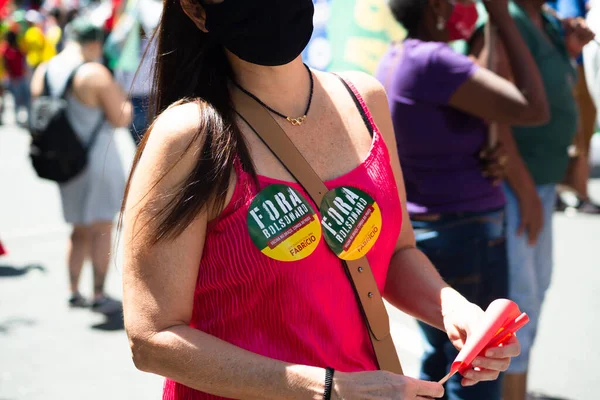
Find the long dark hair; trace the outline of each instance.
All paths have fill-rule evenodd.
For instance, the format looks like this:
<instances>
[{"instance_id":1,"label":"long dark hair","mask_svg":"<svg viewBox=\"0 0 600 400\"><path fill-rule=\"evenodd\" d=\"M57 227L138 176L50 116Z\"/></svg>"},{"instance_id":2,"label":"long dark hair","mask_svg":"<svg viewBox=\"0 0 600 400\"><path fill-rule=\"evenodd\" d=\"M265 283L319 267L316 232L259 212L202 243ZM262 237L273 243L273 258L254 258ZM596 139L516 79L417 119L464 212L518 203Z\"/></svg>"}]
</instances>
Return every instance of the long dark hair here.
<instances>
[{"instance_id":1,"label":"long dark hair","mask_svg":"<svg viewBox=\"0 0 600 400\"><path fill-rule=\"evenodd\" d=\"M406 29L408 37L414 38L418 36L420 28L428 2L428 0L390 0L388 4L393 15L398 22Z\"/></svg>"},{"instance_id":2,"label":"long dark hair","mask_svg":"<svg viewBox=\"0 0 600 400\"><path fill-rule=\"evenodd\" d=\"M186 154L202 137L204 141L195 166L182 183L169 206L155 214L155 229L151 236L154 244L162 240L174 239L186 229L200 212L210 206L213 212L219 212L224 205L234 167L234 160L238 157L244 169L255 175L250 156L240 131L235 123L228 84L233 72L221 45L213 40L210 35L201 31L184 12L178 0L164 0L161 20L152 40L158 40L150 114L154 118L171 106L187 102L196 102L201 112L201 120L196 133L186 148ZM151 125L138 147L124 195L119 224L121 227L133 175L152 131Z\"/></svg>"}]
</instances>

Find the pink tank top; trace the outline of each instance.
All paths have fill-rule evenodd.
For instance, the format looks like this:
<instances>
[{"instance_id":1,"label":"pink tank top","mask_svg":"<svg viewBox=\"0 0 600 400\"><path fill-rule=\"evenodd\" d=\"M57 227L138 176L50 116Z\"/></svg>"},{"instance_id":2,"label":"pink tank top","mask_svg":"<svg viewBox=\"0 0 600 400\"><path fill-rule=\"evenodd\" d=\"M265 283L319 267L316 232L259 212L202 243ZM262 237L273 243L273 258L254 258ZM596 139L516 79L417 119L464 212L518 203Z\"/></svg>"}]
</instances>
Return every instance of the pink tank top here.
<instances>
[{"instance_id":1,"label":"pink tank top","mask_svg":"<svg viewBox=\"0 0 600 400\"><path fill-rule=\"evenodd\" d=\"M333 368L346 372L377 370L377 363L366 326L350 282L340 261L323 239L311 255L299 261L280 262L266 256L252 243L247 226L248 207L256 194L270 184L286 184L298 190L312 205L318 214L318 208L299 184L258 176L259 188L249 174L236 162L237 182L233 197L219 219L209 227L196 285L191 326L239 347L261 355L291 363ZM401 228L402 221L401 206L387 148L362 98L351 83L345 82L373 138L372 146L365 160L356 168L342 176L325 183L329 190L340 186L352 186L369 194L379 205L383 221L379 238L367 256L381 292L384 290L388 268ZM163 400L219 399L217 397L194 390L168 379L164 385Z\"/></svg>"}]
</instances>

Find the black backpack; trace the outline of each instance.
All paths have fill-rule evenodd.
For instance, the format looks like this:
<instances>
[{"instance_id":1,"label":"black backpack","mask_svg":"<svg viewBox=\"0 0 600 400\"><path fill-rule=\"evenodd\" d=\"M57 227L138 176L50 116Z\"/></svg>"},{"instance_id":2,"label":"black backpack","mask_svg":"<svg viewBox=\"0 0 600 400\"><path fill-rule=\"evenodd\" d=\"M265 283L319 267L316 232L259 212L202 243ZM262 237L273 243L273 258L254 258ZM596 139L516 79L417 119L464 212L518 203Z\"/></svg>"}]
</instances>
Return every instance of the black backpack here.
<instances>
[{"instance_id":1,"label":"black backpack","mask_svg":"<svg viewBox=\"0 0 600 400\"><path fill-rule=\"evenodd\" d=\"M104 122L104 115L93 131L90 142L86 144L82 143L67 117L67 103L66 96L71 90L74 78L81 65L79 65L70 75L65 88L59 97L51 96L48 81L48 71L46 71L44 79L44 87L42 95L32 101L29 122L29 128L32 138L30 149L30 156L34 169L39 177L60 183L65 183L82 172L88 164L88 151L93 144Z\"/></svg>"}]
</instances>

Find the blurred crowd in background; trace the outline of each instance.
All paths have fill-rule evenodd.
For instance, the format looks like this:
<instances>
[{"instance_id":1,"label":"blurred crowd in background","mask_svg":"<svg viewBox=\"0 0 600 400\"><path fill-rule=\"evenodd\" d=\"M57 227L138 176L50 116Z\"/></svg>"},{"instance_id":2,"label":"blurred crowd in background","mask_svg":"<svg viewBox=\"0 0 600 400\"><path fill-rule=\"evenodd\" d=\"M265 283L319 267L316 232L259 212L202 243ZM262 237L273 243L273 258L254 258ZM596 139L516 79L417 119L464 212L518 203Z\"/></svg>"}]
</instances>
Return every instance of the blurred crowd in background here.
<instances>
[{"instance_id":1,"label":"blurred crowd in background","mask_svg":"<svg viewBox=\"0 0 600 400\"><path fill-rule=\"evenodd\" d=\"M31 100L29 84L33 73L39 65L52 59L63 50L66 42L70 40L68 25L78 17L84 17L91 23L101 28L104 33L103 39L105 47L100 62L111 70L124 91L130 94L136 110L133 124L139 128L131 130L138 133L144 130L147 123L145 118L147 106L147 101L151 88L151 77L150 68L153 56L151 48L147 54L148 40L158 23L162 6L160 1L147 0L135 1L120 0L102 1L72 1L48 0L46 1L6 1L0 2L1 17L0 32L2 39L2 61L0 65L0 75L4 84L2 88L8 90L14 98L19 113L18 122L25 126L27 122L27 113ZM139 68L138 78L134 84L134 77Z\"/></svg>"}]
</instances>

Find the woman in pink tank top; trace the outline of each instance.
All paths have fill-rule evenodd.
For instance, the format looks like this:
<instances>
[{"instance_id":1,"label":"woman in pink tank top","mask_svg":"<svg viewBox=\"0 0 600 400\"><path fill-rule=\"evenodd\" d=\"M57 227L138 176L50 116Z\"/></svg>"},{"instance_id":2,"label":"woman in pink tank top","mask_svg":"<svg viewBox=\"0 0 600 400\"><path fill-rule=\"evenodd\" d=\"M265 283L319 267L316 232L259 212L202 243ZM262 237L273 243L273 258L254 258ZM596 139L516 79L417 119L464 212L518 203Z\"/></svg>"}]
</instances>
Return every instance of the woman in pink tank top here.
<instances>
[{"instance_id":1,"label":"woman in pink tank top","mask_svg":"<svg viewBox=\"0 0 600 400\"><path fill-rule=\"evenodd\" d=\"M405 190L385 93L374 78L356 73L339 76L309 70L300 56L312 33L313 0L166 0L158 35L154 100L156 120L140 144L126 191L122 217L125 240L124 289L125 323L136 367L166 377L163 400L234 398L393 399L442 398L443 386L382 371L358 299L341 260L353 260L365 254L376 286L365 301L380 294L392 305L448 333L449 339L460 349L483 312L445 284L427 258L417 250L405 206ZM318 205L258 136L257 126L250 125L231 98L236 90L264 106L328 188L323 201ZM494 379L520 351L517 340L477 359L479 368L466 372L463 385Z\"/></svg>"}]
</instances>

